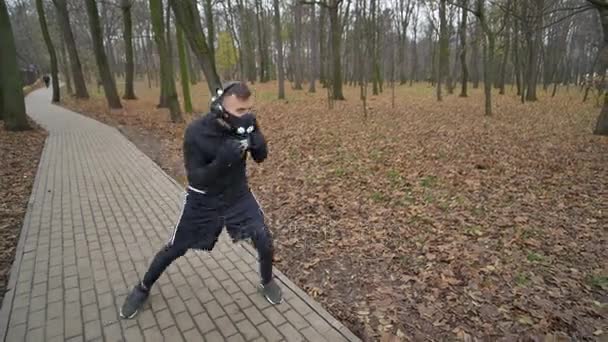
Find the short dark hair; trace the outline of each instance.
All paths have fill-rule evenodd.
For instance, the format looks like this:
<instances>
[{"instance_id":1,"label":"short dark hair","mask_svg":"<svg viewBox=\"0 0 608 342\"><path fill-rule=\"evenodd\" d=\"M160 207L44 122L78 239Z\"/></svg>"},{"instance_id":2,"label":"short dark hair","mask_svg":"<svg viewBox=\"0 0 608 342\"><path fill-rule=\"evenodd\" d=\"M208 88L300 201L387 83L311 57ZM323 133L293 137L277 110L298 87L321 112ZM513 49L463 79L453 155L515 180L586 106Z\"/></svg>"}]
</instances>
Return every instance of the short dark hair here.
<instances>
[{"instance_id":1,"label":"short dark hair","mask_svg":"<svg viewBox=\"0 0 608 342\"><path fill-rule=\"evenodd\" d=\"M240 99L246 100L247 99L251 96L251 92L248 86L243 82L238 82L232 85L224 92L223 97L227 97L233 95Z\"/></svg>"}]
</instances>

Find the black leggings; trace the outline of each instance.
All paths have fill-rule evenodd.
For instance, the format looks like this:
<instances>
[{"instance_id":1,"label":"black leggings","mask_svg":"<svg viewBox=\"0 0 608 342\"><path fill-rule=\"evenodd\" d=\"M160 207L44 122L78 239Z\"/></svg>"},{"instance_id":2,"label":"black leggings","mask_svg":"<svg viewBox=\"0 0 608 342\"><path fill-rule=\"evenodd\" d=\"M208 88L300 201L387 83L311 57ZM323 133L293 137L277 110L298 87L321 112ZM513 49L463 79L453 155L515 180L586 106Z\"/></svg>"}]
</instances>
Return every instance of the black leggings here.
<instances>
[{"instance_id":1,"label":"black leggings","mask_svg":"<svg viewBox=\"0 0 608 342\"><path fill-rule=\"evenodd\" d=\"M221 197L205 195L189 190L185 195L182 213L169 242L155 256L143 280L143 285L148 288L152 286L164 271L172 262L186 253L188 249L209 250L213 249L221 232L225 226L230 237L235 241L246 239L251 239L258 253L260 265L260 273L263 285L272 280L273 246L272 237L265 223L264 216L259 204L251 192L246 192L236 200L226 203Z\"/></svg>"},{"instance_id":2,"label":"black leggings","mask_svg":"<svg viewBox=\"0 0 608 342\"><path fill-rule=\"evenodd\" d=\"M184 255L188 249L188 248L168 244L157 253L144 277L142 284L149 290L169 265L175 260ZM258 252L260 267L260 273L262 281L262 284L266 284L272 280L272 266L273 253L272 240L265 238L258 238L253 240L254 246Z\"/></svg>"}]
</instances>

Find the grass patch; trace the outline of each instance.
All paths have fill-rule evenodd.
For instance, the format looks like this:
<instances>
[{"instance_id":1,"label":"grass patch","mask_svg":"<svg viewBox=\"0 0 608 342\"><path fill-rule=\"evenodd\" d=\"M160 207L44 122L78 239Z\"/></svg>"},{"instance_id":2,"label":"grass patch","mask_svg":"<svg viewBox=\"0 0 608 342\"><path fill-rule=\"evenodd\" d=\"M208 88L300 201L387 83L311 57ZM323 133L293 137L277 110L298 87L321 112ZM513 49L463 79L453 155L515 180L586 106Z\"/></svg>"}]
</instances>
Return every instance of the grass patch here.
<instances>
[{"instance_id":1,"label":"grass patch","mask_svg":"<svg viewBox=\"0 0 608 342\"><path fill-rule=\"evenodd\" d=\"M341 167L339 167L334 170L334 175L340 178L342 178L346 176L349 172L345 169Z\"/></svg>"},{"instance_id":2,"label":"grass patch","mask_svg":"<svg viewBox=\"0 0 608 342\"><path fill-rule=\"evenodd\" d=\"M530 282L530 278L524 273L518 273L515 277L514 282L519 286L525 286Z\"/></svg>"},{"instance_id":3,"label":"grass patch","mask_svg":"<svg viewBox=\"0 0 608 342\"><path fill-rule=\"evenodd\" d=\"M478 226L469 226L471 227L466 227L464 231L466 235L477 237L481 236L483 235L483 231L482 227Z\"/></svg>"},{"instance_id":4,"label":"grass patch","mask_svg":"<svg viewBox=\"0 0 608 342\"><path fill-rule=\"evenodd\" d=\"M380 192L374 192L373 194L372 192L371 198L373 201L377 203L388 202L388 197L384 194Z\"/></svg>"},{"instance_id":5,"label":"grass patch","mask_svg":"<svg viewBox=\"0 0 608 342\"><path fill-rule=\"evenodd\" d=\"M545 257L540 254L533 252L529 252L527 256L527 260L531 262L543 262L545 259Z\"/></svg>"},{"instance_id":6,"label":"grass patch","mask_svg":"<svg viewBox=\"0 0 608 342\"><path fill-rule=\"evenodd\" d=\"M608 276L602 275L589 275L586 280L589 285L603 290L608 292Z\"/></svg>"},{"instance_id":7,"label":"grass patch","mask_svg":"<svg viewBox=\"0 0 608 342\"><path fill-rule=\"evenodd\" d=\"M431 188L436 186L437 182L437 177L435 176L430 175L421 179L420 184L422 186L426 188Z\"/></svg>"}]
</instances>

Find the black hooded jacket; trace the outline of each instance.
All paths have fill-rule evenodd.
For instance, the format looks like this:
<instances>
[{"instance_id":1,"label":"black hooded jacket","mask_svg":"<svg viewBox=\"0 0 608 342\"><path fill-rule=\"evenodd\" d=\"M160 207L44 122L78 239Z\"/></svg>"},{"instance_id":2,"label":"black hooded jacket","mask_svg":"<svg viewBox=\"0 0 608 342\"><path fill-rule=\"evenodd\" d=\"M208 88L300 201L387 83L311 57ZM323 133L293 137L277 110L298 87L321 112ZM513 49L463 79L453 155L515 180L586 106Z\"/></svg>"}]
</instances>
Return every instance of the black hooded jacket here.
<instances>
[{"instance_id":1,"label":"black hooded jacket","mask_svg":"<svg viewBox=\"0 0 608 342\"><path fill-rule=\"evenodd\" d=\"M249 190L246 172L246 165L247 153L238 161L229 165L223 162L220 158L216 158L222 146L230 139L238 139L231 130L220 124L216 116L210 113L190 123L185 132L183 149L185 166L189 185L210 195L216 195L223 196L226 200L235 199ZM267 157L268 149L262 133L257 125L251 137L249 151L252 157L256 162L260 163Z\"/></svg>"}]
</instances>

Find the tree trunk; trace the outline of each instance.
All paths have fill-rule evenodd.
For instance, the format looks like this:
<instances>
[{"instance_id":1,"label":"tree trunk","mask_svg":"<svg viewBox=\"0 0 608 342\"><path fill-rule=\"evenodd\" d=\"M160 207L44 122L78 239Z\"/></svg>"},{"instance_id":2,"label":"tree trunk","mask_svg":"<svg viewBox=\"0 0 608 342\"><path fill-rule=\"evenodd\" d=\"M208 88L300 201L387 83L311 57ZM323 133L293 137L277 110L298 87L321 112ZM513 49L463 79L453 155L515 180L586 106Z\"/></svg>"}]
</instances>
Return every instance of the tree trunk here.
<instances>
[{"instance_id":1,"label":"tree trunk","mask_svg":"<svg viewBox=\"0 0 608 342\"><path fill-rule=\"evenodd\" d=\"M188 48L188 46L187 42L185 42L186 46L186 58L188 62L189 72L190 79L191 85L195 85L198 83L199 79L199 72L198 65L194 62L192 60L191 51L192 50ZM183 29L182 32L182 37L185 39L183 36Z\"/></svg>"},{"instance_id":2,"label":"tree trunk","mask_svg":"<svg viewBox=\"0 0 608 342\"><path fill-rule=\"evenodd\" d=\"M131 0L122 0L121 7L123 14L124 35L125 47L126 68L125 69L125 91L123 99L136 99L134 91L134 59L133 52L132 29L132 22L131 9L132 5Z\"/></svg>"},{"instance_id":3,"label":"tree trunk","mask_svg":"<svg viewBox=\"0 0 608 342\"><path fill-rule=\"evenodd\" d=\"M312 93L316 92L315 82L318 72L318 43L317 43L319 32L319 26L316 21L315 4L312 4L310 10L311 22L310 47L310 56L311 54L310 63L310 71L309 92Z\"/></svg>"},{"instance_id":4,"label":"tree trunk","mask_svg":"<svg viewBox=\"0 0 608 342\"><path fill-rule=\"evenodd\" d=\"M336 0L330 0L329 12L331 31L333 70L333 77L332 84L333 82L332 98L335 100L344 100L342 89L341 51L341 43L340 22L338 12L340 1Z\"/></svg>"},{"instance_id":5,"label":"tree trunk","mask_svg":"<svg viewBox=\"0 0 608 342\"><path fill-rule=\"evenodd\" d=\"M467 97L468 95L467 89L468 85L468 73L466 52L466 48L467 44L466 40L467 32L466 33L467 25L467 11L463 8L467 8L468 4L468 0L461 0L461 6L463 7L461 16L460 31L460 37L462 49L461 52L460 57L462 72L462 81L460 97Z\"/></svg>"},{"instance_id":6,"label":"tree trunk","mask_svg":"<svg viewBox=\"0 0 608 342\"><path fill-rule=\"evenodd\" d=\"M105 52L108 62L109 70L113 73L113 77L118 76L120 77L122 73L121 72L118 67L115 56L114 49L111 37L111 31L109 25L107 25L107 21L111 18L109 2L105 1L96 1L101 3L100 5L102 10L100 19L101 27L101 36L106 38L107 41L105 45Z\"/></svg>"},{"instance_id":7,"label":"tree trunk","mask_svg":"<svg viewBox=\"0 0 608 342\"><path fill-rule=\"evenodd\" d=\"M140 48L141 54L139 55L143 56L144 61L145 65L147 82L150 89L152 88L152 84L151 82L152 80L150 62L151 57L146 46L147 46L145 39L141 38L139 41Z\"/></svg>"},{"instance_id":8,"label":"tree trunk","mask_svg":"<svg viewBox=\"0 0 608 342\"><path fill-rule=\"evenodd\" d=\"M57 58L54 46L49 33L45 15L44 11L44 7L41 0L36 0L35 3L44 40L48 50L50 59L53 91L52 94L52 102L56 103L60 101L60 92L58 76L58 71Z\"/></svg>"},{"instance_id":9,"label":"tree trunk","mask_svg":"<svg viewBox=\"0 0 608 342\"><path fill-rule=\"evenodd\" d=\"M519 31L520 33L519 27L520 25L517 21L514 28L513 37L513 57L512 55L514 69L515 79L517 90L517 96L521 96L522 90L521 81L520 58L520 45L519 40L520 42Z\"/></svg>"},{"instance_id":10,"label":"tree trunk","mask_svg":"<svg viewBox=\"0 0 608 342\"><path fill-rule=\"evenodd\" d=\"M500 89L499 94L504 95L505 93L506 71L510 49L511 35L511 19L505 16L505 20L507 21L506 28L506 35L505 40L506 38L505 47L503 53L503 58L502 60L499 78L499 87Z\"/></svg>"},{"instance_id":11,"label":"tree trunk","mask_svg":"<svg viewBox=\"0 0 608 342\"><path fill-rule=\"evenodd\" d=\"M444 52L446 56L445 59L445 66L446 88L448 94L453 94L454 87L453 83L452 70L456 67L452 68L450 66L450 46L449 42L451 37L451 33L453 28L453 16L450 16L450 20L447 24L446 35L445 51ZM446 12L446 20L447 18L447 10Z\"/></svg>"},{"instance_id":12,"label":"tree trunk","mask_svg":"<svg viewBox=\"0 0 608 342\"><path fill-rule=\"evenodd\" d=\"M601 6L596 6L599 15L603 33L603 37L599 59L601 67L600 69L605 73L605 71L608 66L608 4ZM604 93L604 99L602 109L596 123L596 124L593 134L600 135L608 136L608 93Z\"/></svg>"},{"instance_id":13,"label":"tree trunk","mask_svg":"<svg viewBox=\"0 0 608 342\"><path fill-rule=\"evenodd\" d=\"M534 0L532 6L534 6L533 12L536 19L532 19L533 21L527 28L526 34L528 45L528 72L526 101L537 101L537 96L536 92L538 77L538 62L540 47L542 43L542 14L544 6L544 0Z\"/></svg>"},{"instance_id":14,"label":"tree trunk","mask_svg":"<svg viewBox=\"0 0 608 342\"><path fill-rule=\"evenodd\" d=\"M67 54L64 40L60 39L61 48L60 49L62 69L62 73L64 74L65 81L68 94L73 95L72 82L72 78L69 71L69 64L67 58Z\"/></svg>"},{"instance_id":15,"label":"tree trunk","mask_svg":"<svg viewBox=\"0 0 608 342\"><path fill-rule=\"evenodd\" d=\"M161 70L161 75L164 75L161 80L164 89L170 112L172 122L182 122L183 120L180 110L179 102L175 88L175 84L173 74L173 68L170 62L170 60L164 34L165 32L163 20L163 11L162 0L149 0L150 11L153 31L160 58ZM170 1L171 4L179 3L176 1ZM182 1L178 2L183 5L186 1Z\"/></svg>"},{"instance_id":16,"label":"tree trunk","mask_svg":"<svg viewBox=\"0 0 608 342\"><path fill-rule=\"evenodd\" d=\"M492 102L491 93L493 81L494 59L495 35L491 30L487 22L485 10L485 0L477 0L477 16L485 38L482 40L484 61L483 64L484 84L485 104L485 116L492 116Z\"/></svg>"},{"instance_id":17,"label":"tree trunk","mask_svg":"<svg viewBox=\"0 0 608 342\"><path fill-rule=\"evenodd\" d=\"M187 52L183 36L183 33L180 27L176 25L176 38L177 42L178 54L180 66L180 79L182 87L182 91L184 100L184 106L185 112L190 113L193 111L192 106L190 90L190 86L188 72L188 67Z\"/></svg>"},{"instance_id":18,"label":"tree trunk","mask_svg":"<svg viewBox=\"0 0 608 342\"><path fill-rule=\"evenodd\" d=\"M447 72L449 60L448 51L448 36L447 29L446 8L446 4L447 0L440 0L439 3L440 32L439 43L439 65L438 65L436 78L437 82L437 100L442 102L442 89L443 79Z\"/></svg>"},{"instance_id":19,"label":"tree trunk","mask_svg":"<svg viewBox=\"0 0 608 342\"><path fill-rule=\"evenodd\" d=\"M244 3L240 0L239 8L240 16L242 23L240 28L241 32L240 33L243 38L243 53L245 72L247 78L250 82L255 83L256 79L256 67L254 43L252 35L251 28L254 25L251 21L251 16L246 9Z\"/></svg>"},{"instance_id":20,"label":"tree trunk","mask_svg":"<svg viewBox=\"0 0 608 342\"><path fill-rule=\"evenodd\" d=\"M416 11L413 20L413 29L414 37L413 35L412 54L412 63L410 79L410 86L413 86L414 81L418 82L418 54L417 50L418 46L417 39L418 21L420 4L416 4Z\"/></svg>"},{"instance_id":21,"label":"tree trunk","mask_svg":"<svg viewBox=\"0 0 608 342\"><path fill-rule=\"evenodd\" d=\"M480 28L478 23L475 23L474 28L474 38L472 46L472 58L471 62L473 67L472 70L472 74L473 88L478 90L480 81L479 68L479 43L483 38L481 33L480 35Z\"/></svg>"},{"instance_id":22,"label":"tree trunk","mask_svg":"<svg viewBox=\"0 0 608 342\"><path fill-rule=\"evenodd\" d=\"M213 13L212 0L204 0L204 8L205 20L207 28L207 43L209 50L209 57L212 64L216 66L215 57L215 29Z\"/></svg>"},{"instance_id":23,"label":"tree trunk","mask_svg":"<svg viewBox=\"0 0 608 342\"><path fill-rule=\"evenodd\" d=\"M323 87L327 87L326 73L327 57L327 50L325 32L326 15L327 9L325 6L321 6L320 10L319 27L319 53L320 57L319 74L319 80Z\"/></svg>"},{"instance_id":24,"label":"tree trunk","mask_svg":"<svg viewBox=\"0 0 608 342\"><path fill-rule=\"evenodd\" d=\"M52 0L57 10L58 20L62 31L63 37L66 43L71 63L71 73L74 81L75 93L75 97L84 99L89 98L89 96L83 74L80 60L78 54L73 34L70 25L69 15L67 7L66 0Z\"/></svg>"},{"instance_id":25,"label":"tree trunk","mask_svg":"<svg viewBox=\"0 0 608 342\"><path fill-rule=\"evenodd\" d=\"M370 50L371 59L372 67L372 74L373 80L372 85L373 95L378 95L382 89L381 82L379 55L379 46L377 18L378 14L377 14L379 5L377 0L371 0L370 8L371 24L368 33L371 39Z\"/></svg>"},{"instance_id":26,"label":"tree trunk","mask_svg":"<svg viewBox=\"0 0 608 342\"><path fill-rule=\"evenodd\" d=\"M302 57L302 5L299 0L295 0L294 9L294 18L295 22L294 26L295 42L295 49L290 53L294 54L294 89L298 90L302 90L302 67L303 69Z\"/></svg>"},{"instance_id":27,"label":"tree trunk","mask_svg":"<svg viewBox=\"0 0 608 342\"><path fill-rule=\"evenodd\" d=\"M169 64L171 68L171 71L173 74L174 70L174 63L173 52L171 24L171 13L170 6L171 5L167 4L165 13L166 27L165 25L166 39L166 43L169 59Z\"/></svg>"},{"instance_id":28,"label":"tree trunk","mask_svg":"<svg viewBox=\"0 0 608 342\"><path fill-rule=\"evenodd\" d=\"M110 108L115 109L122 108L114 80L110 70L106 54L105 54L98 10L95 0L85 0L89 21L94 53L103 87L106 99Z\"/></svg>"},{"instance_id":29,"label":"tree trunk","mask_svg":"<svg viewBox=\"0 0 608 342\"><path fill-rule=\"evenodd\" d=\"M263 12L262 7L261 0L255 0L256 12L256 25L258 42L259 62L259 78L260 82L266 82L268 79L266 63L264 33L262 29L263 21Z\"/></svg>"},{"instance_id":30,"label":"tree trunk","mask_svg":"<svg viewBox=\"0 0 608 342\"><path fill-rule=\"evenodd\" d=\"M285 99L284 79L285 79L283 63L284 56L283 55L283 45L281 33L281 26L280 15L279 0L273 0L274 18L274 27L276 44L277 56L277 61L278 87L278 99Z\"/></svg>"},{"instance_id":31,"label":"tree trunk","mask_svg":"<svg viewBox=\"0 0 608 342\"><path fill-rule=\"evenodd\" d=\"M27 119L22 86L22 81L17 61L17 53L8 11L5 0L0 0L0 41L2 41L2 49L0 49L0 116L4 121L4 125L7 130L16 131L30 129Z\"/></svg>"},{"instance_id":32,"label":"tree trunk","mask_svg":"<svg viewBox=\"0 0 608 342\"><path fill-rule=\"evenodd\" d=\"M486 61L484 64L484 79L485 101L485 113L488 117L492 115L492 98L491 96L492 84L494 77L494 68L495 38L494 33L488 32L486 53L487 55Z\"/></svg>"},{"instance_id":33,"label":"tree trunk","mask_svg":"<svg viewBox=\"0 0 608 342\"><path fill-rule=\"evenodd\" d=\"M221 87L220 79L217 73L216 68L212 54L207 45L205 36L200 23L200 19L198 10L195 5L195 2L189 1L170 1L176 19L176 23L181 27L188 41L200 64L206 79L210 92L214 94L216 89ZM160 0L149 0L156 2Z\"/></svg>"}]
</instances>

